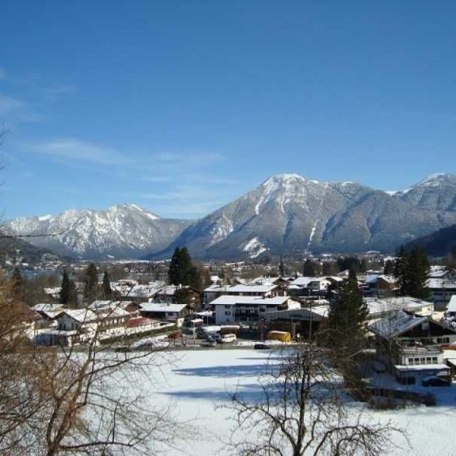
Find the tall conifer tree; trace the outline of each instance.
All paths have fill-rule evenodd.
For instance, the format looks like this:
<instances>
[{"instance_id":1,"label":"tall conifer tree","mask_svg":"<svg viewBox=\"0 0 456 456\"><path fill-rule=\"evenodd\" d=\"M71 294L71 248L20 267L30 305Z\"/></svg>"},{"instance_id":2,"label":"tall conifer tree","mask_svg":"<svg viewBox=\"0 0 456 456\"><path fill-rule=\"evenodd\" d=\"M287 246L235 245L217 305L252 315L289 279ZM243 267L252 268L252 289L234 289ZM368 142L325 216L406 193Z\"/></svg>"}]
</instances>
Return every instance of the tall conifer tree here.
<instances>
[{"instance_id":1,"label":"tall conifer tree","mask_svg":"<svg viewBox=\"0 0 456 456\"><path fill-rule=\"evenodd\" d=\"M429 261L424 251L418 246L413 247L409 253L402 245L396 255L396 260L394 266L394 274L398 281L400 294L403 296L409 296L425 300L429 298L429 290L426 286L426 282L429 270Z\"/></svg>"},{"instance_id":2,"label":"tall conifer tree","mask_svg":"<svg viewBox=\"0 0 456 456\"><path fill-rule=\"evenodd\" d=\"M98 272L96 267L94 263L90 263L87 268L85 272L84 283L84 298L85 302L89 304L94 301L97 297L98 293Z\"/></svg>"},{"instance_id":3,"label":"tall conifer tree","mask_svg":"<svg viewBox=\"0 0 456 456\"><path fill-rule=\"evenodd\" d=\"M110 299L112 296L112 291L109 276L107 271L105 270L104 272L102 285L103 295L104 299Z\"/></svg>"},{"instance_id":4,"label":"tall conifer tree","mask_svg":"<svg viewBox=\"0 0 456 456\"><path fill-rule=\"evenodd\" d=\"M70 278L65 268L63 273L62 280L60 295L60 300L59 298L60 303L66 305L70 307L77 307L77 294L76 287L73 281Z\"/></svg>"}]
</instances>

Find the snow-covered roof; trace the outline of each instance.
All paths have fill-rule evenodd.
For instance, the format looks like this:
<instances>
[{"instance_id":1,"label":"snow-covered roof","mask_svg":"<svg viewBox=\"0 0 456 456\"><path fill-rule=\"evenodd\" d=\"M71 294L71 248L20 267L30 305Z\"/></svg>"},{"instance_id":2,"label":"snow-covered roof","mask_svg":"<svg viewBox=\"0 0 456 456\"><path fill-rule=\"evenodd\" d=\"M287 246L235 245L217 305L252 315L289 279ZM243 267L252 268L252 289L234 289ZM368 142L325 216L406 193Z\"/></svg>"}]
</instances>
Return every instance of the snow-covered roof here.
<instances>
[{"instance_id":1,"label":"snow-covered roof","mask_svg":"<svg viewBox=\"0 0 456 456\"><path fill-rule=\"evenodd\" d=\"M280 279L280 277L258 277L248 283L250 284L248 285L272 285Z\"/></svg>"},{"instance_id":2,"label":"snow-covered roof","mask_svg":"<svg viewBox=\"0 0 456 456\"><path fill-rule=\"evenodd\" d=\"M161 313L165 312L170 313L179 313L188 305L184 304L171 304L151 302L141 303L140 306L142 311L150 313Z\"/></svg>"},{"instance_id":3,"label":"snow-covered roof","mask_svg":"<svg viewBox=\"0 0 456 456\"><path fill-rule=\"evenodd\" d=\"M448 271L445 266L436 265L432 265L431 267L430 265L429 276L431 278L441 278L445 276L448 272Z\"/></svg>"},{"instance_id":4,"label":"snow-covered roof","mask_svg":"<svg viewBox=\"0 0 456 456\"><path fill-rule=\"evenodd\" d=\"M67 309L62 312L62 314L65 314L69 316L80 323L85 323L92 322L97 320L97 316L92 310L88 309Z\"/></svg>"},{"instance_id":5,"label":"snow-covered roof","mask_svg":"<svg viewBox=\"0 0 456 456\"><path fill-rule=\"evenodd\" d=\"M413 372L417 371L418 372L431 370L429 371L442 370L450 370L449 366L445 364L423 364L419 365L396 365L394 366L396 370L403 372Z\"/></svg>"},{"instance_id":6,"label":"snow-covered roof","mask_svg":"<svg viewBox=\"0 0 456 456\"><path fill-rule=\"evenodd\" d=\"M317 277L301 276L292 281L291 284L292 286L307 287L309 283L314 282L318 282L327 281L329 282L327 278L325 277Z\"/></svg>"},{"instance_id":7,"label":"snow-covered roof","mask_svg":"<svg viewBox=\"0 0 456 456\"><path fill-rule=\"evenodd\" d=\"M448 312L456 312L456 294L453 294L448 304L447 309Z\"/></svg>"},{"instance_id":8,"label":"snow-covered roof","mask_svg":"<svg viewBox=\"0 0 456 456\"><path fill-rule=\"evenodd\" d=\"M278 285L267 284L263 284L265 285L235 285L231 287L227 290L227 292L232 293L266 293L273 290L278 287L276 286Z\"/></svg>"},{"instance_id":9,"label":"snow-covered roof","mask_svg":"<svg viewBox=\"0 0 456 456\"><path fill-rule=\"evenodd\" d=\"M396 279L392 276L391 275L377 274L370 274L366 276L365 281L367 283L372 284L376 284L379 279L381 279L387 282L388 283L392 284L396 283Z\"/></svg>"},{"instance_id":10,"label":"snow-covered roof","mask_svg":"<svg viewBox=\"0 0 456 456\"><path fill-rule=\"evenodd\" d=\"M264 305L281 305L287 302L291 298L288 296L278 296L274 297L264 298L260 296L239 296L227 295L223 295L211 302L211 305L232 305L241 304Z\"/></svg>"},{"instance_id":11,"label":"snow-covered roof","mask_svg":"<svg viewBox=\"0 0 456 456\"><path fill-rule=\"evenodd\" d=\"M96 300L89 305L89 309L96 311L100 311L108 309L116 309L114 308L125 310L129 305L133 303L133 301L122 301L100 300Z\"/></svg>"},{"instance_id":12,"label":"snow-covered roof","mask_svg":"<svg viewBox=\"0 0 456 456\"><path fill-rule=\"evenodd\" d=\"M155 281L157 282L152 282L146 285L137 285L132 288L128 294L128 296L135 297L152 297L160 291L166 286L165 282L159 281Z\"/></svg>"},{"instance_id":13,"label":"snow-covered roof","mask_svg":"<svg viewBox=\"0 0 456 456\"><path fill-rule=\"evenodd\" d=\"M375 322L369 325L369 330L375 334L387 339L394 338L415 327L427 321L427 317L420 317L413 315L411 315L401 310L392 312L382 319Z\"/></svg>"},{"instance_id":14,"label":"snow-covered roof","mask_svg":"<svg viewBox=\"0 0 456 456\"><path fill-rule=\"evenodd\" d=\"M451 280L444 278L431 278L426 281L426 286L431 289L451 289L456 288L456 280Z\"/></svg>"},{"instance_id":15,"label":"snow-covered roof","mask_svg":"<svg viewBox=\"0 0 456 456\"><path fill-rule=\"evenodd\" d=\"M319 315L322 317L327 317L328 315L329 309L329 305L316 305L318 306L313 306L308 309L311 312Z\"/></svg>"},{"instance_id":16,"label":"snow-covered roof","mask_svg":"<svg viewBox=\"0 0 456 456\"><path fill-rule=\"evenodd\" d=\"M37 304L32 307L35 311L40 312L46 313L51 312L59 312L65 309L65 306L62 304L60 304L38 303L40 304Z\"/></svg>"},{"instance_id":17,"label":"snow-covered roof","mask_svg":"<svg viewBox=\"0 0 456 456\"><path fill-rule=\"evenodd\" d=\"M377 316L393 311L401 310L420 311L426 308L433 307L433 303L408 296L400 297L387 298L383 299L366 297L365 301L368 307L369 314L371 318Z\"/></svg>"},{"instance_id":18,"label":"snow-covered roof","mask_svg":"<svg viewBox=\"0 0 456 456\"><path fill-rule=\"evenodd\" d=\"M159 290L158 294L162 295L166 295L173 296L178 287L174 285L169 285L164 287L163 287Z\"/></svg>"},{"instance_id":19,"label":"snow-covered roof","mask_svg":"<svg viewBox=\"0 0 456 456\"><path fill-rule=\"evenodd\" d=\"M204 292L214 293L221 292L223 293L224 292L228 291L231 287L228 285L219 285L213 284L205 289Z\"/></svg>"}]
</instances>

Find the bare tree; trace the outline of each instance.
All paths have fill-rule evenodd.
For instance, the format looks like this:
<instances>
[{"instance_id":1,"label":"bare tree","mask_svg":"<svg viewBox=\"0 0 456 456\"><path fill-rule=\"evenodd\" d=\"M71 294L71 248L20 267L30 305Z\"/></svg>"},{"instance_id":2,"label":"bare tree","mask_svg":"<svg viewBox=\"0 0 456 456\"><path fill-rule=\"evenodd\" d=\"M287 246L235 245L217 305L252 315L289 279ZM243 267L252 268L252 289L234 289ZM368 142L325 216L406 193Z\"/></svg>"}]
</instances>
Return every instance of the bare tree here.
<instances>
[{"instance_id":1,"label":"bare tree","mask_svg":"<svg viewBox=\"0 0 456 456\"><path fill-rule=\"evenodd\" d=\"M101 345L100 325L96 325L91 333L81 328L75 335L76 339L85 340L87 344L56 347L41 347L30 344L24 308L16 304L11 297L11 284L4 280L0 280L0 370L0 454L5 455L41 455L51 456L63 454L118 455L127 454L158 454L160 449L172 447L177 437L185 436L184 425L180 426L172 415L170 406L151 408L144 399L151 395L154 375L159 374L161 365L170 363L169 352L159 351L118 353L110 344Z\"/></svg>"},{"instance_id":2,"label":"bare tree","mask_svg":"<svg viewBox=\"0 0 456 456\"><path fill-rule=\"evenodd\" d=\"M357 407L348 407L348 396L344 391L342 378L329 364L326 352L312 345L301 345L282 355L278 364L271 364L268 372L260 378L261 395L259 399L253 400L238 391L232 394L231 401L227 407L234 412L236 423L229 446L238 454L246 456L275 456L332 455L336 456L361 454L370 456L378 455L387 450L390 438L393 432L401 432L389 423L381 424L373 422L361 413Z\"/></svg>"}]
</instances>

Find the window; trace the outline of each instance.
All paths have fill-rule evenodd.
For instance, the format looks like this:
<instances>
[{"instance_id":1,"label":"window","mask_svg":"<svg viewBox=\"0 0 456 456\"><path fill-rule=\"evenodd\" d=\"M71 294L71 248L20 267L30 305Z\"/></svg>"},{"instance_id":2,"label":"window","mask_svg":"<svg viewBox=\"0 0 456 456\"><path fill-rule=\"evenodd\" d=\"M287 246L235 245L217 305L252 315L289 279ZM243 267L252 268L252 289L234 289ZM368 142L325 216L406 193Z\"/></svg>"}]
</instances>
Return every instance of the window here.
<instances>
[{"instance_id":1,"label":"window","mask_svg":"<svg viewBox=\"0 0 456 456\"><path fill-rule=\"evenodd\" d=\"M410 365L414 365L414 358L408 358L408 364Z\"/></svg>"},{"instance_id":2,"label":"window","mask_svg":"<svg viewBox=\"0 0 456 456\"><path fill-rule=\"evenodd\" d=\"M225 315L231 315L231 311L225 311Z\"/></svg>"}]
</instances>

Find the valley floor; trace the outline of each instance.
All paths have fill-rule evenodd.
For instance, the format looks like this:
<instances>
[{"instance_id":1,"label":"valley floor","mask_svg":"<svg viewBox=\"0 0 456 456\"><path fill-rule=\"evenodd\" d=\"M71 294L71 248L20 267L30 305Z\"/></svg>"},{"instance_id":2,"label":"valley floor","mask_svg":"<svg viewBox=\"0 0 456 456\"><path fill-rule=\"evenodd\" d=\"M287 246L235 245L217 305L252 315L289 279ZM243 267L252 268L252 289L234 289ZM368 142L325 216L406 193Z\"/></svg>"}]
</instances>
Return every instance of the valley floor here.
<instances>
[{"instance_id":1,"label":"valley floor","mask_svg":"<svg viewBox=\"0 0 456 456\"><path fill-rule=\"evenodd\" d=\"M156 392L147 398L152 404L172 402L175 415L181 420L187 421L190 426L197 426L200 432L194 434L194 441L189 445L180 444L177 448L165 451L168 456L209 456L229 454L223 443L229 439L231 426L229 410L217 407L228 402L230 392L239 391L254 399L259 394L258 377L266 368L267 361L270 356L274 357L274 351L243 350L190 350L171 353L172 360L162 367L161 375L154 379ZM456 442L453 434L456 427L456 385L449 388L426 388L426 390L437 394L437 407L427 407L422 405L391 411L366 411L370 418L382 422L392 421L397 426L405 430L409 438L409 444L400 436L395 437L393 450L384 454L402 456L451 456L456 454ZM350 405L354 411L359 411L362 406L356 402Z\"/></svg>"}]
</instances>

